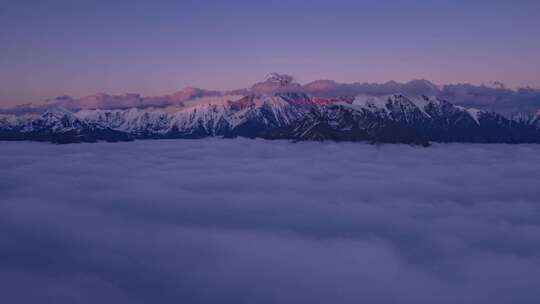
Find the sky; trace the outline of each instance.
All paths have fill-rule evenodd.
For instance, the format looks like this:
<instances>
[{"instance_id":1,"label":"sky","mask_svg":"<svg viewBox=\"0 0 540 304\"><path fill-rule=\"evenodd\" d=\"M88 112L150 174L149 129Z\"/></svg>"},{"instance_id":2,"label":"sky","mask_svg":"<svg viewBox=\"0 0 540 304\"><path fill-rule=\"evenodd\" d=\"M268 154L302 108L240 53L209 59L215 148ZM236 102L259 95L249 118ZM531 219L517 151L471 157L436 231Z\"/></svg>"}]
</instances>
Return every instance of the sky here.
<instances>
[{"instance_id":1,"label":"sky","mask_svg":"<svg viewBox=\"0 0 540 304\"><path fill-rule=\"evenodd\" d=\"M540 303L540 246L539 165L540 151L539 145L502 145L436 144L429 148L394 145L378 146L354 143L265 141L244 139L206 139L145 141L111 144L50 145L46 143L2 142L0 186L0 287L3 303L258 303L382 303L501 304Z\"/></svg>"},{"instance_id":2,"label":"sky","mask_svg":"<svg viewBox=\"0 0 540 304\"><path fill-rule=\"evenodd\" d=\"M343 82L385 82L389 80L404 81L424 78L439 84L468 82L478 84L501 80L510 87L530 86L540 88L540 2L533 0L499 1L467 0L411 0L407 1L343 0L329 1L315 0L263 1L251 0L209 1L67 0L0 0L0 106L40 101L65 94L77 97L103 92L118 94L128 92L155 95L176 92L187 85L220 90L247 87L271 72L289 73L302 83L320 79L331 79Z\"/></svg>"}]
</instances>

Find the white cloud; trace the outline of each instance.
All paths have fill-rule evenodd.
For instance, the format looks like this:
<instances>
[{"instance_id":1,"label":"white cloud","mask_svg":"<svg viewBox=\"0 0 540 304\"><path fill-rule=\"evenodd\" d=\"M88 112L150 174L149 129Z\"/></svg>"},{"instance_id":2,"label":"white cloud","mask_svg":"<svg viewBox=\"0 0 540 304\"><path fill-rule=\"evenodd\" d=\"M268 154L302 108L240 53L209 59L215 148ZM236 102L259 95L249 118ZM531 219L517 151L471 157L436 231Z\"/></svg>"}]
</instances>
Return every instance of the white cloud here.
<instances>
[{"instance_id":1,"label":"white cloud","mask_svg":"<svg viewBox=\"0 0 540 304\"><path fill-rule=\"evenodd\" d=\"M540 300L540 291L535 287L540 273L540 145L476 145L454 144L420 148L398 145L373 146L349 143L296 143L241 139L229 140L209 139L205 140L144 141L110 144L53 145L23 142L2 142L0 157L0 285L6 302L82 303L224 303L329 302L344 303L528 303Z\"/></svg>"}]
</instances>

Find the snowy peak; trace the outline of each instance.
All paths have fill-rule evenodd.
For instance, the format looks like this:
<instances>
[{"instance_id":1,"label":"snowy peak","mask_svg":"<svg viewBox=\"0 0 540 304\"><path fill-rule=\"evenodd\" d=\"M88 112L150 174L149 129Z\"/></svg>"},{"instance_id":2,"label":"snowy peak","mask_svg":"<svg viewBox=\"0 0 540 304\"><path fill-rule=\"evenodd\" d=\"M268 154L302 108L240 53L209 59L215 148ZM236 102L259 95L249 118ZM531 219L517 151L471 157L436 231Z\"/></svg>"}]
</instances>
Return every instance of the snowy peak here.
<instances>
[{"instance_id":1,"label":"snowy peak","mask_svg":"<svg viewBox=\"0 0 540 304\"><path fill-rule=\"evenodd\" d=\"M265 81L257 83L252 86L249 91L253 93L261 93L270 94L284 92L303 92L304 90L301 85L295 82L293 77L285 74L272 73L267 76Z\"/></svg>"},{"instance_id":2,"label":"snowy peak","mask_svg":"<svg viewBox=\"0 0 540 304\"><path fill-rule=\"evenodd\" d=\"M446 116L453 116L460 115L475 122L479 126L482 112L476 109L469 109L458 106L455 106L448 102L434 96L429 96L423 95L410 97L402 94L391 94L382 96L360 95L356 97L350 106L355 109L360 110L375 112L386 115L394 120L401 119L408 121L412 121L420 119L437 119Z\"/></svg>"},{"instance_id":3,"label":"snowy peak","mask_svg":"<svg viewBox=\"0 0 540 304\"><path fill-rule=\"evenodd\" d=\"M62 118L66 116L71 118L75 117L74 116L72 112L65 108L60 106L56 106L47 110L43 113L42 117L47 118L45 117L55 118L57 119Z\"/></svg>"},{"instance_id":4,"label":"snowy peak","mask_svg":"<svg viewBox=\"0 0 540 304\"><path fill-rule=\"evenodd\" d=\"M62 107L55 107L48 110L42 115L40 119L35 121L37 125L42 125L50 128L54 131L69 130L75 129L81 126L81 121L70 111Z\"/></svg>"},{"instance_id":5,"label":"snowy peak","mask_svg":"<svg viewBox=\"0 0 540 304\"><path fill-rule=\"evenodd\" d=\"M271 83L275 83L280 86L284 87L289 85L293 83L293 77L289 75L283 74L273 73L271 73L266 76L266 82Z\"/></svg>"},{"instance_id":6,"label":"snowy peak","mask_svg":"<svg viewBox=\"0 0 540 304\"><path fill-rule=\"evenodd\" d=\"M356 108L362 109L377 110L387 110L387 106L391 101L394 97L394 95L379 96L365 95L357 95L351 105Z\"/></svg>"},{"instance_id":7,"label":"snowy peak","mask_svg":"<svg viewBox=\"0 0 540 304\"><path fill-rule=\"evenodd\" d=\"M425 109L427 105L431 102L428 97L423 96L415 98L409 98L401 94L391 94L393 95L378 96L360 95L355 98L351 105L354 109L380 113L395 119L409 119L409 117L423 115L430 118L430 116Z\"/></svg>"},{"instance_id":8,"label":"snowy peak","mask_svg":"<svg viewBox=\"0 0 540 304\"><path fill-rule=\"evenodd\" d=\"M296 104L286 100L277 95L259 94L246 96L239 98L229 98L223 97L211 99L204 98L196 99L193 103L183 107L159 109L103 110L82 110L75 114L86 123L95 123L117 130L130 133L140 137L150 137L154 138L169 137L197 138L208 136L228 136L243 135L254 137L265 130L285 125L298 118L301 113L300 107ZM307 98L305 95L297 98Z\"/></svg>"}]
</instances>

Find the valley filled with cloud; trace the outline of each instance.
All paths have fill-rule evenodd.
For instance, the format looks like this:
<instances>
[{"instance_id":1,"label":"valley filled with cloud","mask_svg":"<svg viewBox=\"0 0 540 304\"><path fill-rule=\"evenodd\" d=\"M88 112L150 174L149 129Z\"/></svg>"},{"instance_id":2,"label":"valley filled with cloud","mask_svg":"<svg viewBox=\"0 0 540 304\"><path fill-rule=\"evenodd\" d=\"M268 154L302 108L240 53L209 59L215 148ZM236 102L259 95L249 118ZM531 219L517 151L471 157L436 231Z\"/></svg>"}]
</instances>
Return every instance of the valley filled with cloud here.
<instances>
[{"instance_id":1,"label":"valley filled with cloud","mask_svg":"<svg viewBox=\"0 0 540 304\"><path fill-rule=\"evenodd\" d=\"M540 301L540 291L537 287L540 267L540 145L435 144L428 148L399 145L372 145L353 143L267 141L242 139L205 139L201 140L144 140L126 143L59 145L29 142L2 142L0 155L0 278L3 302L8 303L442 303L532 303Z\"/></svg>"}]
</instances>

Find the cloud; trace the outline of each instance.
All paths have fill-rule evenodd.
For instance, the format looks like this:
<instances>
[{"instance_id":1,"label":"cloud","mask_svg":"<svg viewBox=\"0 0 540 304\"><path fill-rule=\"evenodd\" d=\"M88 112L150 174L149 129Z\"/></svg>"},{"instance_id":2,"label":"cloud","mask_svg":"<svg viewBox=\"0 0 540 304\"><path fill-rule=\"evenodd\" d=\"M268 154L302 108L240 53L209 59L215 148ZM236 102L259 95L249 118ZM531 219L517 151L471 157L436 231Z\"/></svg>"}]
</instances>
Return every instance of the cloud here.
<instances>
[{"instance_id":1,"label":"cloud","mask_svg":"<svg viewBox=\"0 0 540 304\"><path fill-rule=\"evenodd\" d=\"M241 93L245 94L258 93L269 93L269 94L281 92L303 92L304 90L302 86L298 83L297 83L292 75L275 73L271 73L267 75L267 76L265 81L259 82L253 85L251 88L247 89L234 90L233 93Z\"/></svg>"},{"instance_id":2,"label":"cloud","mask_svg":"<svg viewBox=\"0 0 540 304\"><path fill-rule=\"evenodd\" d=\"M415 80L405 83L400 83L392 81L380 84L374 83L354 83L350 84L338 83L327 80L320 80L304 85L306 91L317 96L328 97L351 96L364 94L373 95L384 95L397 93L401 93L412 96L419 95L437 96L450 101L455 104L467 107L471 107L489 111L494 111L502 114L511 115L518 113L534 113L540 109L540 90L529 88L520 88L516 90L508 89L501 82L496 82L491 86L482 85L478 86L470 84L451 84L438 86L426 80Z\"/></svg>"},{"instance_id":3,"label":"cloud","mask_svg":"<svg viewBox=\"0 0 540 304\"><path fill-rule=\"evenodd\" d=\"M296 82L293 76L286 74L271 73L267 75L266 80L255 84L249 88L245 88L223 92L188 87L173 94L147 97L132 93L119 95L113 95L101 93L76 99L69 96L60 96L54 99L47 100L43 105L24 104L4 109L0 108L0 114L41 114L52 106L61 106L72 110L87 109L116 109L177 106L198 98L231 95L244 95L256 93L305 92L317 97L331 98L342 97L351 97L359 95L385 95L399 93L412 96L423 95L441 97L457 105L489 111L493 111L504 115L511 116L518 114L533 114L540 111L540 90L532 88L519 88L515 90L506 88L504 84L496 81L488 85L476 85L464 83L438 86L427 80L421 79L414 80L404 83L390 81L383 83L339 83L332 80L319 80L302 85Z\"/></svg>"},{"instance_id":4,"label":"cloud","mask_svg":"<svg viewBox=\"0 0 540 304\"><path fill-rule=\"evenodd\" d=\"M344 83L339 83L329 80L318 80L304 85L305 90L310 93L314 94L318 96L331 97L365 95L385 95L399 93L415 96L416 95L439 95L440 90L436 85L426 80L415 80L405 83L400 83L393 81L389 81L385 83L352 83L348 84Z\"/></svg>"},{"instance_id":5,"label":"cloud","mask_svg":"<svg viewBox=\"0 0 540 304\"><path fill-rule=\"evenodd\" d=\"M506 89L503 84L497 87L483 86L476 86L468 84L458 84L454 85L445 85L439 95L442 97L452 101L457 104L472 107L493 111L505 114L513 114L521 112L526 113L533 113L540 109L540 90L529 88L520 88L516 90Z\"/></svg>"},{"instance_id":6,"label":"cloud","mask_svg":"<svg viewBox=\"0 0 540 304\"><path fill-rule=\"evenodd\" d=\"M540 300L536 282L540 272L540 212L538 182L540 178L540 148L536 145L473 145L457 144L435 145L428 149L397 145L374 146L346 143L296 143L239 139L229 140L209 139L205 140L142 141L113 144L87 144L60 146L38 143L2 143L0 186L0 284L5 302L82 303L274 303L278 302L397 303L528 303Z\"/></svg>"}]
</instances>

